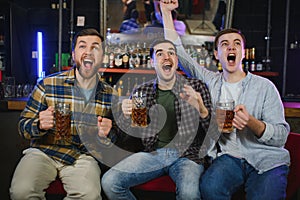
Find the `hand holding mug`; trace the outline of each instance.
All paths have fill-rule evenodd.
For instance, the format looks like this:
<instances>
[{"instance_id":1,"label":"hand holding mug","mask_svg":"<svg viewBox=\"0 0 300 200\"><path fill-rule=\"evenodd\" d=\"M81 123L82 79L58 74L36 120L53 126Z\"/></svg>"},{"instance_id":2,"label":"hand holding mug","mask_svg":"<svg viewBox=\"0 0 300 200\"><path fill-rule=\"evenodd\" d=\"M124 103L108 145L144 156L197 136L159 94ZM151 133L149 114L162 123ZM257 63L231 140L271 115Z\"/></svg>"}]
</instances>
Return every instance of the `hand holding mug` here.
<instances>
[{"instance_id":1,"label":"hand holding mug","mask_svg":"<svg viewBox=\"0 0 300 200\"><path fill-rule=\"evenodd\" d=\"M54 107L52 106L50 106L46 109L48 110L41 111L39 114L39 128L43 130L48 130L54 127Z\"/></svg>"}]
</instances>

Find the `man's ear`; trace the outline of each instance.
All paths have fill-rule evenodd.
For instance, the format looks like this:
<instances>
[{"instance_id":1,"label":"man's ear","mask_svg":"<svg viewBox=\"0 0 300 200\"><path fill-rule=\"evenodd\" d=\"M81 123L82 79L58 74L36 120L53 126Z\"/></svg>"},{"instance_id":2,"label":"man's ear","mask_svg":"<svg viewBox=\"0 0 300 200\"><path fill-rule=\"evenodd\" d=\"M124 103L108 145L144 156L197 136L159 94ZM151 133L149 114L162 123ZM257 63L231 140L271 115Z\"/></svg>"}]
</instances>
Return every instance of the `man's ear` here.
<instances>
[{"instance_id":1,"label":"man's ear","mask_svg":"<svg viewBox=\"0 0 300 200\"><path fill-rule=\"evenodd\" d=\"M214 50L214 55L216 60L219 60L218 55L218 51L216 50Z\"/></svg>"}]
</instances>

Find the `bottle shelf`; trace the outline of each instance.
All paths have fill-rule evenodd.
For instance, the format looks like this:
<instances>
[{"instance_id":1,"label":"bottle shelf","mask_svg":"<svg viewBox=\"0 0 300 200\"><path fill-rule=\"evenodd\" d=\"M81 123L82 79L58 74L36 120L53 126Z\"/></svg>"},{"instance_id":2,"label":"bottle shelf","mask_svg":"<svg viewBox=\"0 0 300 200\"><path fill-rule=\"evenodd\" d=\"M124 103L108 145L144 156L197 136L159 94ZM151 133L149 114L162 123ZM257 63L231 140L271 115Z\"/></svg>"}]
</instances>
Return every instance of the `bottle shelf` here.
<instances>
[{"instance_id":1,"label":"bottle shelf","mask_svg":"<svg viewBox=\"0 0 300 200\"><path fill-rule=\"evenodd\" d=\"M108 68L101 68L100 67L99 72L106 73L119 73L124 74L124 73L141 74L154 74L156 73L155 70L149 69L124 69ZM185 73L181 71L177 71L179 72L178 73L183 74Z\"/></svg>"},{"instance_id":2,"label":"bottle shelf","mask_svg":"<svg viewBox=\"0 0 300 200\"><path fill-rule=\"evenodd\" d=\"M155 74L155 70L149 69L125 69L107 68L102 68L98 70L100 71L98 72L107 73L119 73L124 74L124 73L141 74ZM259 72L255 71L254 72L250 72L252 73L260 76L269 77L274 77L279 76L279 74L278 72L264 71ZM185 73L182 71L178 71L178 73L183 74Z\"/></svg>"},{"instance_id":3,"label":"bottle shelf","mask_svg":"<svg viewBox=\"0 0 300 200\"><path fill-rule=\"evenodd\" d=\"M279 76L279 73L277 72L265 71L261 71L257 72L259 71L253 71L255 72L250 72L252 73L260 76L267 77L275 77Z\"/></svg>"}]
</instances>

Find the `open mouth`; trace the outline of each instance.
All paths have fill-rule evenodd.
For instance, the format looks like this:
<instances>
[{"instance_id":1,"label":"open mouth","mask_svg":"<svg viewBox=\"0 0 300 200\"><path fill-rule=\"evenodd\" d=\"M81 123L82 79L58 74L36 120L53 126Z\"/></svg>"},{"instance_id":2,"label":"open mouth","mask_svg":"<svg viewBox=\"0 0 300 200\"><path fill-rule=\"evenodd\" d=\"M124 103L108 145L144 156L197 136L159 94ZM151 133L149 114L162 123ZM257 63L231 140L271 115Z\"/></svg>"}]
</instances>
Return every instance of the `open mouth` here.
<instances>
[{"instance_id":1,"label":"open mouth","mask_svg":"<svg viewBox=\"0 0 300 200\"><path fill-rule=\"evenodd\" d=\"M167 64L165 65L161 68L165 71L169 72L171 70L172 66L171 64Z\"/></svg>"},{"instance_id":2,"label":"open mouth","mask_svg":"<svg viewBox=\"0 0 300 200\"><path fill-rule=\"evenodd\" d=\"M232 63L235 62L236 56L235 54L231 53L229 54L228 54L227 58L228 62Z\"/></svg>"},{"instance_id":3,"label":"open mouth","mask_svg":"<svg viewBox=\"0 0 300 200\"><path fill-rule=\"evenodd\" d=\"M83 62L85 68L92 68L93 61L92 63L92 61L88 59L84 59Z\"/></svg>"}]
</instances>

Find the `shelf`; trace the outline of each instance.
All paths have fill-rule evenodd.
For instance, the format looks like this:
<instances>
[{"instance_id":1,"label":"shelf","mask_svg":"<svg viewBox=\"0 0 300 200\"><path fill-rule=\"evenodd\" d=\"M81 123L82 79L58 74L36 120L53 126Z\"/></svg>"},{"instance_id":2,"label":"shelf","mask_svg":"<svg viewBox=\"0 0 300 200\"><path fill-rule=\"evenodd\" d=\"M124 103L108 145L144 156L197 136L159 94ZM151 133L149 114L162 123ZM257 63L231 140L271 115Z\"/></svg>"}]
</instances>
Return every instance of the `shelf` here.
<instances>
[{"instance_id":1,"label":"shelf","mask_svg":"<svg viewBox=\"0 0 300 200\"><path fill-rule=\"evenodd\" d=\"M124 69L108 68L101 68L100 67L99 72L106 73L120 73L124 74L124 73L141 74L155 74L155 70L149 69ZM182 74L184 73L181 71L177 71Z\"/></svg>"},{"instance_id":2,"label":"shelf","mask_svg":"<svg viewBox=\"0 0 300 200\"><path fill-rule=\"evenodd\" d=\"M141 74L155 74L155 70L149 69L125 69L107 68L101 68L100 67L99 72L106 73L124 73ZM275 77L279 75L279 73L277 72L263 71L261 72L250 72L252 73L260 76L269 77ZM185 73L181 71L177 71L179 72L178 73L183 74Z\"/></svg>"},{"instance_id":3,"label":"shelf","mask_svg":"<svg viewBox=\"0 0 300 200\"><path fill-rule=\"evenodd\" d=\"M277 72L265 71L261 71L263 72L250 72L252 73L260 76L267 77L275 77L279 76L279 73Z\"/></svg>"}]
</instances>

